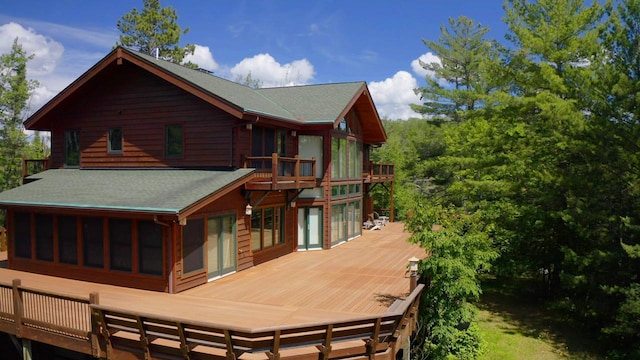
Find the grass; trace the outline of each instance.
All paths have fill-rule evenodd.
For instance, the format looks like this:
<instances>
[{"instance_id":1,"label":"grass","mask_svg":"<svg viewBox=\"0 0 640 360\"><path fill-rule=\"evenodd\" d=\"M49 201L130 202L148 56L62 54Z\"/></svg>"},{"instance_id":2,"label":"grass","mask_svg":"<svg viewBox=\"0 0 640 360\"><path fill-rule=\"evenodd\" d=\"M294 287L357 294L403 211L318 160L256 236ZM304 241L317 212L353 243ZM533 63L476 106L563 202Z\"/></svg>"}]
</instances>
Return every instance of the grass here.
<instances>
[{"instance_id":1,"label":"grass","mask_svg":"<svg viewBox=\"0 0 640 360\"><path fill-rule=\"evenodd\" d=\"M538 360L575 359L592 360L604 358L597 354L589 335L584 333L578 328L573 327L560 316L548 310L534 297L521 289L531 289L531 282L517 282L506 285L493 279L484 282L483 287L484 294L479 305L478 323L482 337L485 343L481 360L498 359L534 359Z\"/></svg>"}]
</instances>

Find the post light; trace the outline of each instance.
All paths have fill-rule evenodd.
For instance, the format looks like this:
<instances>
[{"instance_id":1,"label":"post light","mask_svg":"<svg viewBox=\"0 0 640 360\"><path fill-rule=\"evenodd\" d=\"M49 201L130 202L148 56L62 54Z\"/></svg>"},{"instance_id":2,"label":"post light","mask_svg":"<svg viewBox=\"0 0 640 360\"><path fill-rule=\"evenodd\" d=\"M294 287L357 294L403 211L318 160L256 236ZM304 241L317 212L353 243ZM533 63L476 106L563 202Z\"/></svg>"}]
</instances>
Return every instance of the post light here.
<instances>
[{"instance_id":1,"label":"post light","mask_svg":"<svg viewBox=\"0 0 640 360\"><path fill-rule=\"evenodd\" d=\"M245 215L250 216L252 215L252 206L249 204L247 204L245 208Z\"/></svg>"},{"instance_id":2,"label":"post light","mask_svg":"<svg viewBox=\"0 0 640 360\"><path fill-rule=\"evenodd\" d=\"M409 270L411 274L412 275L417 274L418 270L418 262L421 260L414 256L408 260L409 262Z\"/></svg>"},{"instance_id":3,"label":"post light","mask_svg":"<svg viewBox=\"0 0 640 360\"><path fill-rule=\"evenodd\" d=\"M421 260L414 256L407 261L409 261L410 283L410 291L413 292L417 286L418 280L418 263Z\"/></svg>"}]
</instances>

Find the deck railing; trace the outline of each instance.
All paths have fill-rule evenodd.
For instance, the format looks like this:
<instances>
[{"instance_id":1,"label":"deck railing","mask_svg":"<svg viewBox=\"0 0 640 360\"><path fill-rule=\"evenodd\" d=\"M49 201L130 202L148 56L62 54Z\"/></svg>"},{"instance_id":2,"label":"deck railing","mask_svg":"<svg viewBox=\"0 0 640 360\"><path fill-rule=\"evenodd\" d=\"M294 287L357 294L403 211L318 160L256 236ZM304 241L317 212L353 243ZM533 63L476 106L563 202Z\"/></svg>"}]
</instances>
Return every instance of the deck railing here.
<instances>
[{"instance_id":1,"label":"deck railing","mask_svg":"<svg viewBox=\"0 0 640 360\"><path fill-rule=\"evenodd\" d=\"M394 164L370 163L363 168L363 177L366 182L379 182L394 181L394 173L395 169Z\"/></svg>"},{"instance_id":2,"label":"deck railing","mask_svg":"<svg viewBox=\"0 0 640 360\"><path fill-rule=\"evenodd\" d=\"M144 354L146 358L164 357L226 359L235 359L247 352L255 359L275 360L288 358L302 360L363 357L393 360L398 349L396 343L405 341L415 329L423 285L419 285L403 300L397 300L384 314L306 324L300 324L251 329L142 313L100 305L97 294L91 294L89 300L23 287L18 279L10 285L0 283L0 331L99 357L106 357L110 359L127 358L133 353Z\"/></svg>"},{"instance_id":3,"label":"deck railing","mask_svg":"<svg viewBox=\"0 0 640 360\"><path fill-rule=\"evenodd\" d=\"M27 177L43 171L47 170L49 165L49 159L23 159L22 173L23 177L23 181Z\"/></svg>"},{"instance_id":4,"label":"deck railing","mask_svg":"<svg viewBox=\"0 0 640 360\"><path fill-rule=\"evenodd\" d=\"M76 351L97 355L92 349L97 346L97 332L92 323L89 305L93 297L97 303L97 295L92 295L89 299L59 294L22 286L20 279L15 279L11 285L0 283L0 331L15 335L21 338L34 339L40 342L62 347Z\"/></svg>"},{"instance_id":5,"label":"deck railing","mask_svg":"<svg viewBox=\"0 0 640 360\"><path fill-rule=\"evenodd\" d=\"M255 168L258 181L270 182L273 190L278 189L278 183L293 184L293 187L298 187L303 182L315 182L316 178L316 163L315 158L309 159L302 159L297 155L294 157L284 157L274 153L270 156L257 156L245 157L244 164L244 168Z\"/></svg>"}]
</instances>

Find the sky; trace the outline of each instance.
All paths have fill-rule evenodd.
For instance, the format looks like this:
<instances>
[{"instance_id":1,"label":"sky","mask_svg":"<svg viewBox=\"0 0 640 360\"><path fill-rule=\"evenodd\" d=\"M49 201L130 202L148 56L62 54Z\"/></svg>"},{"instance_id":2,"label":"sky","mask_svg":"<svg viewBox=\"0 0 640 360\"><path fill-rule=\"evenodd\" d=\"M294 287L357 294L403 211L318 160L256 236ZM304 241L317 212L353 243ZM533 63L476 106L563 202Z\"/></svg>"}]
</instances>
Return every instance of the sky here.
<instances>
[{"instance_id":1,"label":"sky","mask_svg":"<svg viewBox=\"0 0 640 360\"><path fill-rule=\"evenodd\" d=\"M419 64L418 59L428 62L439 61L422 39L437 41L441 26L451 18L466 16L490 28L489 37L502 41L507 30L502 20L504 13L501 0L267 0L160 0L162 7L172 6L176 11L179 25L190 30L181 38L181 44L194 44L197 52L188 59L217 76L232 80L243 78L249 73L265 87L366 81L381 118L404 119L419 116L410 109L410 104L420 104L420 99L413 89L424 86L427 73ZM9 53L16 37L25 51L35 56L28 64L28 77L39 82L30 100L30 112L34 112L112 50L120 34L116 24L119 19L134 8L142 10L143 0L0 0L0 54Z\"/></svg>"}]
</instances>

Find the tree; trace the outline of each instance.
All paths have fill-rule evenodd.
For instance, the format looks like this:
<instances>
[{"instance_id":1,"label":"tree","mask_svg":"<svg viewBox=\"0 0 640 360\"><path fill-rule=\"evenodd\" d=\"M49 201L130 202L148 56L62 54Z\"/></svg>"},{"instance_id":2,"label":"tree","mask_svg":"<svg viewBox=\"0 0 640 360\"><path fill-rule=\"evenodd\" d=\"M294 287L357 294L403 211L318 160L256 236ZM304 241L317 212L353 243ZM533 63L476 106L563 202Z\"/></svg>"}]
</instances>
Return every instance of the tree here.
<instances>
[{"instance_id":1,"label":"tree","mask_svg":"<svg viewBox=\"0 0 640 360\"><path fill-rule=\"evenodd\" d=\"M181 47L179 44L181 36L188 33L189 28L181 29L177 22L177 15L175 10L171 6L165 7L161 7L159 0L143 0L143 9L140 11L135 8L130 12L126 14L117 22L117 26L121 33L117 45L128 47L152 55L156 55L155 51L158 51L158 56L163 59L176 63L182 63L186 54L193 54L195 50L195 46L191 44ZM189 63L188 66L194 67L194 64Z\"/></svg>"},{"instance_id":2,"label":"tree","mask_svg":"<svg viewBox=\"0 0 640 360\"><path fill-rule=\"evenodd\" d=\"M0 127L0 169L2 176L0 180L0 190L9 189L20 185L22 178L22 158L25 154L28 143L22 123L26 115L27 103L31 92L37 85L37 81L27 80L27 62L34 56L27 56L16 38L13 43L11 52L0 56Z\"/></svg>"},{"instance_id":3,"label":"tree","mask_svg":"<svg viewBox=\"0 0 640 360\"><path fill-rule=\"evenodd\" d=\"M482 97L492 90L496 85L497 77L491 75L498 57L497 44L484 38L490 30L463 16L456 19L450 18L448 27L442 24L439 42L423 40L424 44L435 53L441 62L424 63L420 61L421 66L431 75L426 78L427 86L415 89L416 94L420 94L424 101L423 105L412 105L413 110L421 114L441 119L458 122L464 119L464 114L477 108L482 103Z\"/></svg>"}]
</instances>

